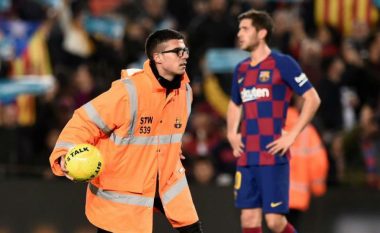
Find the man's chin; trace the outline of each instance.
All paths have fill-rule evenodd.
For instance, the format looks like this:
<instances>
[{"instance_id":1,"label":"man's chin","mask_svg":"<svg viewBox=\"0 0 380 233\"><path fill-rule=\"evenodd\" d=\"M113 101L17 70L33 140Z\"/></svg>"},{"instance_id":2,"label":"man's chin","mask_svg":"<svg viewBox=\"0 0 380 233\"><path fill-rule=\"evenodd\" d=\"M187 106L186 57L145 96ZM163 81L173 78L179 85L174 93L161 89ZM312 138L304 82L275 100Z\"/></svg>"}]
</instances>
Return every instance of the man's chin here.
<instances>
[{"instance_id":1,"label":"man's chin","mask_svg":"<svg viewBox=\"0 0 380 233\"><path fill-rule=\"evenodd\" d=\"M251 51L251 48L246 46L242 47L240 47L241 50L249 52Z\"/></svg>"},{"instance_id":2,"label":"man's chin","mask_svg":"<svg viewBox=\"0 0 380 233\"><path fill-rule=\"evenodd\" d=\"M240 42L239 47L241 50L245 50L247 46L241 43Z\"/></svg>"},{"instance_id":3,"label":"man's chin","mask_svg":"<svg viewBox=\"0 0 380 233\"><path fill-rule=\"evenodd\" d=\"M183 75L186 71L185 67L182 71L182 68L178 73L177 71L177 75Z\"/></svg>"}]
</instances>

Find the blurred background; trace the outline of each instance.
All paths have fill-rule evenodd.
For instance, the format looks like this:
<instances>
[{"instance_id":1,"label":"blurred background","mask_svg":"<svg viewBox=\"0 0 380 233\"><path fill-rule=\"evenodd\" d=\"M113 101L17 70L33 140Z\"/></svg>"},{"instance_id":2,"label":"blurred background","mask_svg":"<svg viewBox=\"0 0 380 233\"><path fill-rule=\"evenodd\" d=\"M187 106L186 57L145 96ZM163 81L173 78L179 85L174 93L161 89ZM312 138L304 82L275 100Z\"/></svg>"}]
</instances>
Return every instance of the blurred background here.
<instances>
[{"instance_id":1,"label":"blurred background","mask_svg":"<svg viewBox=\"0 0 380 233\"><path fill-rule=\"evenodd\" d=\"M84 202L85 184L70 182L64 178L54 177L49 169L48 157L62 128L76 109L110 87L111 82L120 78L120 70L126 68L141 68L144 59L144 44L146 37L154 30L168 28L179 30L186 36L186 43L190 49L188 69L194 93L193 111L183 142L184 161L195 202L208 233L240 233L239 213L233 206L233 191L235 160L225 136L225 119L233 68L242 59L249 56L236 47L237 15L251 8L268 11L274 19L275 29L270 45L273 49L287 53L295 58L320 94L322 104L312 124L316 133L314 137L320 139L317 146L324 151L312 158L322 158L323 164L303 158L295 167L303 167L304 184L291 184L311 197L311 201L301 207L293 206L290 217L301 233L380 233L380 104L380 30L379 17L380 1L374 0L139 0L0 0L0 229L0 233L28 232L35 233L91 233L96 231L84 218ZM173 232L164 217L155 214L155 232ZM325 187L313 193L312 182L321 182ZM313 148L309 146L304 154L311 154ZM310 174L319 172L318 181ZM295 159L299 150L293 149ZM316 168L309 164L320 164Z\"/></svg>"}]
</instances>

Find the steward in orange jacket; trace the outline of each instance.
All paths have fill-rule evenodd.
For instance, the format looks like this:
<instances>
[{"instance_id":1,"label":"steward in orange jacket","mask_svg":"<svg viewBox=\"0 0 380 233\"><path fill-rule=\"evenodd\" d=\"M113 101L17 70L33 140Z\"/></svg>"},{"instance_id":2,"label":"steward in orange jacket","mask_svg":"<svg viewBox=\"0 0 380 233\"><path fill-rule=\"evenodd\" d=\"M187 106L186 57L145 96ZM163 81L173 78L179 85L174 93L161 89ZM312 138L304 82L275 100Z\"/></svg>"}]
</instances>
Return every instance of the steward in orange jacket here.
<instances>
[{"instance_id":1,"label":"steward in orange jacket","mask_svg":"<svg viewBox=\"0 0 380 233\"><path fill-rule=\"evenodd\" d=\"M123 70L122 79L115 81L110 89L75 111L74 115L64 128L50 157L50 161L53 172L57 175L66 175L64 165L60 163L61 159L72 146L82 143L88 143L96 146L101 152L104 157L105 168L98 177L89 182L86 198L86 215L90 222L99 228L98 232L135 233L152 233L153 207L159 202L171 224L181 232L201 233L202 229L193 203L181 161L181 139L185 129L191 109L192 95L188 77L185 72L186 64L189 54L188 50L185 46L183 36L176 31L165 29L151 33L146 42L146 52L149 59L144 64L143 70Z\"/></svg>"},{"instance_id":2,"label":"steward in orange jacket","mask_svg":"<svg viewBox=\"0 0 380 233\"><path fill-rule=\"evenodd\" d=\"M293 209L301 211L306 211L309 207L311 194L318 196L323 195L326 191L326 180L328 169L328 159L326 150L315 128L309 123L300 134L290 148L290 150L292 157L290 161L290 184L289 205L290 209ZM299 112L294 108L289 106L285 130L289 130L299 119Z\"/></svg>"}]
</instances>

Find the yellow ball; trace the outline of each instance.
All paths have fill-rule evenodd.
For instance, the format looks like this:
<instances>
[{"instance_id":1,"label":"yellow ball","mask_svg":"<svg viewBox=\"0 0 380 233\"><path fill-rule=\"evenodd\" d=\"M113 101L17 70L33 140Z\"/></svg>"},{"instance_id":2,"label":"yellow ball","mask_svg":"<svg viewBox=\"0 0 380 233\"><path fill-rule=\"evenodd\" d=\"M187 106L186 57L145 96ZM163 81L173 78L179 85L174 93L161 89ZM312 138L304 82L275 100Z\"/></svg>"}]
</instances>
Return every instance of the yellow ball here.
<instances>
[{"instance_id":1,"label":"yellow ball","mask_svg":"<svg viewBox=\"0 0 380 233\"><path fill-rule=\"evenodd\" d=\"M87 181L92 179L98 176L101 172L104 165L102 156L99 150L95 147L89 144L78 144L68 151L65 158L65 165L69 176L73 177L75 181Z\"/></svg>"}]
</instances>

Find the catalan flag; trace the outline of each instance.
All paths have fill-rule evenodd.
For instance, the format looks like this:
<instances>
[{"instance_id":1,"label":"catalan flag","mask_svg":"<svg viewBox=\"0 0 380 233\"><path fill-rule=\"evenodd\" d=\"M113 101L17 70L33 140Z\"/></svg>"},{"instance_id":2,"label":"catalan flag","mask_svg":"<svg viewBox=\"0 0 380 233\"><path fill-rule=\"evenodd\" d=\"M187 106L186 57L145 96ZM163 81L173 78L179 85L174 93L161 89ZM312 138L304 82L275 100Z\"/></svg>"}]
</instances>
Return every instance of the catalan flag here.
<instances>
[{"instance_id":1,"label":"catalan flag","mask_svg":"<svg viewBox=\"0 0 380 233\"><path fill-rule=\"evenodd\" d=\"M46 43L46 37L48 30L48 25L43 23L16 21L0 21L0 30L5 36L13 41L15 54L12 60L12 66L11 71L8 75L11 80L22 79L31 75L38 75L42 78L52 74L49 55ZM20 125L28 126L29 125L33 125L35 121L35 100L33 96L29 95L19 95L16 100L19 108L19 114L18 118Z\"/></svg>"},{"instance_id":2,"label":"catalan flag","mask_svg":"<svg viewBox=\"0 0 380 233\"><path fill-rule=\"evenodd\" d=\"M357 22L364 23L371 28L376 26L379 18L379 14L378 10L374 4L372 0L315 0L314 3L315 18L317 25L329 24L339 29L343 34L347 36L351 35L353 24L353 22Z\"/></svg>"}]
</instances>

